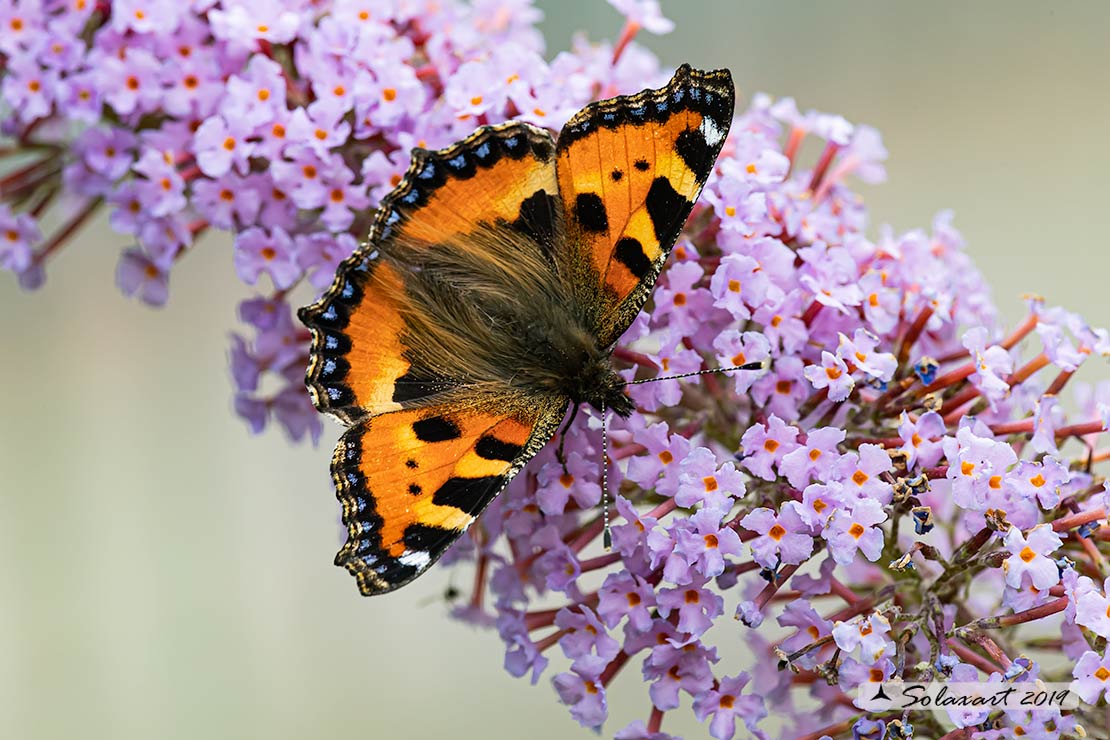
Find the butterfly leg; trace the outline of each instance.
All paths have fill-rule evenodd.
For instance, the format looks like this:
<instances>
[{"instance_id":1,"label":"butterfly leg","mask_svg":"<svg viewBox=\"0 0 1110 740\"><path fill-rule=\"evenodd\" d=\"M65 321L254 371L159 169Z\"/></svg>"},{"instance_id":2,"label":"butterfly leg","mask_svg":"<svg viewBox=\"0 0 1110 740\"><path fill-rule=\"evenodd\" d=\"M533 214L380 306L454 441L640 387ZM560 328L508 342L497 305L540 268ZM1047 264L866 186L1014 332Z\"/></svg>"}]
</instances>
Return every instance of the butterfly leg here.
<instances>
[{"instance_id":1,"label":"butterfly leg","mask_svg":"<svg viewBox=\"0 0 1110 740\"><path fill-rule=\"evenodd\" d=\"M575 403L569 419L560 432L559 444L556 453L557 458L562 466L565 474L567 472L566 461L564 451L566 436L567 432L575 420L579 410L580 404Z\"/></svg>"}]
</instances>

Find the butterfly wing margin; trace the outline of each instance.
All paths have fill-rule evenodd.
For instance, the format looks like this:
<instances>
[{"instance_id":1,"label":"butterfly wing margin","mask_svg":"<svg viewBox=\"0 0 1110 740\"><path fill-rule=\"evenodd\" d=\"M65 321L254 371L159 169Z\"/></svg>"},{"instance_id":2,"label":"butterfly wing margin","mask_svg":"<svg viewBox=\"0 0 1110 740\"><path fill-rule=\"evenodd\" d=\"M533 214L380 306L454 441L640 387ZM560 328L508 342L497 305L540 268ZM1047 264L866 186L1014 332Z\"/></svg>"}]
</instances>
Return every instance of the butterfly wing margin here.
<instances>
[{"instance_id":1,"label":"butterfly wing margin","mask_svg":"<svg viewBox=\"0 0 1110 740\"><path fill-rule=\"evenodd\" d=\"M434 564L556 431L566 409L565 402L552 401L537 403L532 399L510 396L475 407L464 402L398 411L367 418L344 432L333 455L332 474L349 536L334 560L353 574L363 595L386 593L407 584Z\"/></svg>"},{"instance_id":2,"label":"butterfly wing margin","mask_svg":"<svg viewBox=\"0 0 1110 740\"><path fill-rule=\"evenodd\" d=\"M729 70L700 71L683 64L665 87L592 103L570 119L558 137L556 155L559 185L570 247L576 250L582 304L596 306L595 327L600 346L611 346L629 326L647 298L722 149L732 120L735 93ZM592 286L584 277L593 275Z\"/></svg>"},{"instance_id":3,"label":"butterfly wing margin","mask_svg":"<svg viewBox=\"0 0 1110 740\"><path fill-rule=\"evenodd\" d=\"M520 249L536 249L550 254L562 233L562 209L558 199L553 140L549 132L519 121L480 128L465 140L438 152L415 148L409 170L396 189L383 198L366 242L339 266L334 282L316 303L301 309L298 315L311 332L312 337L306 383L316 408L350 425L366 416L395 411L451 389L459 380L415 365L405 354L405 251L447 243L460 248L472 243L478 250L484 240L465 238L476 231L508 228L519 236ZM466 376L466 368L456 368L458 377ZM384 254L395 259L379 259Z\"/></svg>"}]
</instances>

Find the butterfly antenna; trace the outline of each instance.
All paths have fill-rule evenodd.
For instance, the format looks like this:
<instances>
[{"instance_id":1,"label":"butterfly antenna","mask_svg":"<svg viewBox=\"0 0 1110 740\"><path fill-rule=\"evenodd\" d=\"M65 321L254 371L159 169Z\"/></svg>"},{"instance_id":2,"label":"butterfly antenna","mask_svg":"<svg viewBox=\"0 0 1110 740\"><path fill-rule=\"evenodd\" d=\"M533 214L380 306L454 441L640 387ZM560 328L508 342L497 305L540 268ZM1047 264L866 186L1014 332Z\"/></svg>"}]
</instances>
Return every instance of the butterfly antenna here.
<instances>
[{"instance_id":1,"label":"butterfly antenna","mask_svg":"<svg viewBox=\"0 0 1110 740\"><path fill-rule=\"evenodd\" d=\"M669 380L679 379L698 376L715 373L722 373L734 371L741 371L762 370L767 369L770 365L769 358L763 361L748 363L742 365L719 368L714 368L679 374L667 376L648 378L638 380L628 381L626 385L632 385Z\"/></svg>"},{"instance_id":2,"label":"butterfly antenna","mask_svg":"<svg viewBox=\"0 0 1110 740\"><path fill-rule=\"evenodd\" d=\"M609 515L608 472L607 429L607 408L603 401L601 409L601 415L603 438L602 442L603 446L602 504L603 524L603 545L606 551L611 550L612 542Z\"/></svg>"}]
</instances>

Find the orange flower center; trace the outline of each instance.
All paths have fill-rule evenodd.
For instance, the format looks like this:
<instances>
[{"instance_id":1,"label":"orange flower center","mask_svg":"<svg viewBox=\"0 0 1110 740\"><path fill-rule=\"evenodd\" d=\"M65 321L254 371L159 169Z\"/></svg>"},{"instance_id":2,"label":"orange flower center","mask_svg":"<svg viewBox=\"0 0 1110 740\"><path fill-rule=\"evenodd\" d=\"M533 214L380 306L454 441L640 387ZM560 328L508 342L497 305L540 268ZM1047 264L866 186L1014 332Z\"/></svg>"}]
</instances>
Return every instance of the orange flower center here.
<instances>
[{"instance_id":1,"label":"orange flower center","mask_svg":"<svg viewBox=\"0 0 1110 740\"><path fill-rule=\"evenodd\" d=\"M865 528L861 524L857 523L853 523L848 531L854 538L858 539L865 532Z\"/></svg>"},{"instance_id":2,"label":"orange flower center","mask_svg":"<svg viewBox=\"0 0 1110 740\"><path fill-rule=\"evenodd\" d=\"M768 532L768 536L777 541L781 540L786 534L786 530L780 525L776 523Z\"/></svg>"}]
</instances>

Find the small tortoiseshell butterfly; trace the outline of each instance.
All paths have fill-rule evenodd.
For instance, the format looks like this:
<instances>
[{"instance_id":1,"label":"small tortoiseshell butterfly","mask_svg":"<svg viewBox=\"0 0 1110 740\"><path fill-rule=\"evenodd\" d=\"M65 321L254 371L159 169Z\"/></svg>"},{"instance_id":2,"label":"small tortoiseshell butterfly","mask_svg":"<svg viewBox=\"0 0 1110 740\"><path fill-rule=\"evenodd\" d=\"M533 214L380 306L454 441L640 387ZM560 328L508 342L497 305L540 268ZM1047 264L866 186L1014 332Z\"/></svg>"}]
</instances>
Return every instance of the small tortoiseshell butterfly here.
<instances>
[{"instance_id":1,"label":"small tortoiseshell butterfly","mask_svg":"<svg viewBox=\"0 0 1110 740\"><path fill-rule=\"evenodd\" d=\"M350 426L338 442L331 468L349 537L334 561L353 573L364 596L396 590L430 567L556 431L570 404L587 404L628 416L634 408L610 362L611 350L642 308L721 150L733 116L734 87L728 70L702 72L683 65L665 87L592 103L572 117L555 140L549 131L521 122L481 127L472 136L439 152L414 149L411 167L397 189L384 198L365 244L339 266L334 283L319 301L298 313L313 335L306 382L316 408Z\"/></svg>"}]
</instances>

